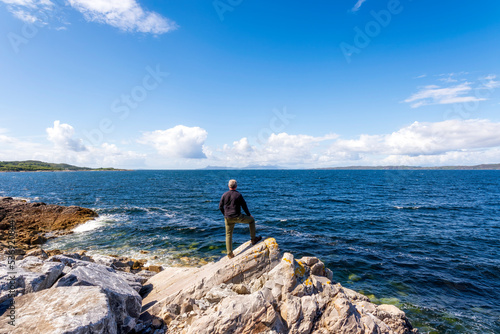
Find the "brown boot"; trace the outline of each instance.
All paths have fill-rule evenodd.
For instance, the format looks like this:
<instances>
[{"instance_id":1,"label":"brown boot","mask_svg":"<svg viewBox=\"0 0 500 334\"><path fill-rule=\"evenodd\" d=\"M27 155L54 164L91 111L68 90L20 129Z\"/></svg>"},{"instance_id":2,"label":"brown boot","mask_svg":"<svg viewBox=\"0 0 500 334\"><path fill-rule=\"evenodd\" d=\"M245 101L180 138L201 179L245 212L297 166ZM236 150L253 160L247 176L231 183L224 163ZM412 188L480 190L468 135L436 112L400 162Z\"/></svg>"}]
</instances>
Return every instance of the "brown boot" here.
<instances>
[{"instance_id":1,"label":"brown boot","mask_svg":"<svg viewBox=\"0 0 500 334\"><path fill-rule=\"evenodd\" d=\"M262 240L262 237L261 236L257 236L257 237L251 239L252 246L253 245L254 245L258 243L258 242Z\"/></svg>"}]
</instances>

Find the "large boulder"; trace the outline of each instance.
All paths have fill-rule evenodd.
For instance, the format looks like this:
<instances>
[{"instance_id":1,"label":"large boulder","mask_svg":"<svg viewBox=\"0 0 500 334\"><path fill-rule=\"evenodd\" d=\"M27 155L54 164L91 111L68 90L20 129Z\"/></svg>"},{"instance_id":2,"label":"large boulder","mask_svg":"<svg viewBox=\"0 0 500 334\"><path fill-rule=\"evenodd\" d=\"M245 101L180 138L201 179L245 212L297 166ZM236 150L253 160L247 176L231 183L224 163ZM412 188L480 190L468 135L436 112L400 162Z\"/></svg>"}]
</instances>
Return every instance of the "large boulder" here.
<instances>
[{"instance_id":1,"label":"large boulder","mask_svg":"<svg viewBox=\"0 0 500 334\"><path fill-rule=\"evenodd\" d=\"M41 275L33 281L26 280L28 284L25 284L26 288L25 293L36 292L45 289L50 288L53 284L59 277L63 271L64 267L64 264L51 262L46 262L37 257L33 256L29 256L18 262L16 264L18 267L30 272Z\"/></svg>"},{"instance_id":2,"label":"large boulder","mask_svg":"<svg viewBox=\"0 0 500 334\"><path fill-rule=\"evenodd\" d=\"M369 298L332 281L333 273L316 257L306 257L296 260L292 254L286 252L278 261L279 251L275 239L268 239L253 247L246 243L234 251L236 257L230 260L226 257L220 261L203 267L186 269L168 268L163 272L151 278L146 284L152 291L143 300L143 318L152 317L156 320L161 319L168 327L168 333L190 334L199 333L261 333L320 334L334 333L353 334L403 334L418 333L412 327L403 311L389 305L376 305L370 302Z\"/></svg>"},{"instance_id":3,"label":"large boulder","mask_svg":"<svg viewBox=\"0 0 500 334\"><path fill-rule=\"evenodd\" d=\"M37 257L30 256L16 263L16 267L15 270L11 270L6 266L0 266L0 304L10 297L29 293L37 292L51 287L61 274L64 268L64 263L45 262Z\"/></svg>"},{"instance_id":4,"label":"large boulder","mask_svg":"<svg viewBox=\"0 0 500 334\"><path fill-rule=\"evenodd\" d=\"M59 262L65 265L70 268L74 269L80 267L98 268L98 270L102 271L104 270L110 272L119 276L123 279L135 290L139 292L142 287L142 284L148 280L142 276L117 270L109 266L96 263L88 261L77 259L63 255L55 255L48 259L48 263L53 262Z\"/></svg>"},{"instance_id":5,"label":"large boulder","mask_svg":"<svg viewBox=\"0 0 500 334\"><path fill-rule=\"evenodd\" d=\"M96 286L101 287L108 297L111 309L114 314L118 327L120 333L127 333L134 327L141 311L142 299L136 290L134 290L123 276L117 273L111 268L89 262L87 266L77 266L55 283L53 288L72 286Z\"/></svg>"},{"instance_id":6,"label":"large boulder","mask_svg":"<svg viewBox=\"0 0 500 334\"><path fill-rule=\"evenodd\" d=\"M169 304L181 304L188 299L201 299L210 289L222 283L241 283L258 277L275 266L279 261L279 249L275 239L271 238L252 247L250 241L237 248L234 252L236 257L230 260L225 256L221 261L208 264L200 268L168 268L146 281L145 286L150 286L154 289L143 300L144 309L152 316L156 316L165 320L171 318Z\"/></svg>"},{"instance_id":7,"label":"large boulder","mask_svg":"<svg viewBox=\"0 0 500 334\"><path fill-rule=\"evenodd\" d=\"M115 319L106 295L99 287L89 286L76 286L74 287L59 287L21 296L14 298L15 308L12 312L8 309L0 318L0 333L23 334L29 333L46 334L117 334L117 329Z\"/></svg>"}]
</instances>

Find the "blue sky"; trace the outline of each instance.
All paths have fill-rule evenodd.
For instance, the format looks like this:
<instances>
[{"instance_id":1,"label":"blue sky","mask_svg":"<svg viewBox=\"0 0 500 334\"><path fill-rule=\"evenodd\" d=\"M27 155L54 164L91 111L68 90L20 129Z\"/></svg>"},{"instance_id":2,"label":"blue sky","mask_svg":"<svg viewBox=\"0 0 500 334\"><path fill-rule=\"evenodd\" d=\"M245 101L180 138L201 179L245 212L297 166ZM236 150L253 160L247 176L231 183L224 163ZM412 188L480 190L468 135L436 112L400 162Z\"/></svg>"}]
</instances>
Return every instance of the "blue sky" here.
<instances>
[{"instance_id":1,"label":"blue sky","mask_svg":"<svg viewBox=\"0 0 500 334\"><path fill-rule=\"evenodd\" d=\"M208 166L276 165L293 168L363 165L450 165L500 162L500 42L500 5L498 1L466 2L410 0L378 0L304 2L228 0L198 1L0 0L0 160L34 159L95 167L106 166L130 168L201 168Z\"/></svg>"}]
</instances>

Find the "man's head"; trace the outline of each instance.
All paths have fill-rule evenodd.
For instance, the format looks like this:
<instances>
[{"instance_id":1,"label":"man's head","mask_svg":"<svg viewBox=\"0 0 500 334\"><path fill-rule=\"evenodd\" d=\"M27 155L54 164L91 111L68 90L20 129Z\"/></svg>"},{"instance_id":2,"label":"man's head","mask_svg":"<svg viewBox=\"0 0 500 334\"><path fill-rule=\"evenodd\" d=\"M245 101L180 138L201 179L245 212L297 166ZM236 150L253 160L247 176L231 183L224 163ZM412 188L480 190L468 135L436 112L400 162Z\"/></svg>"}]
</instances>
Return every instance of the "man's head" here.
<instances>
[{"instance_id":1,"label":"man's head","mask_svg":"<svg viewBox=\"0 0 500 334\"><path fill-rule=\"evenodd\" d=\"M233 179L231 179L228 184L229 189L233 190L237 188L237 181Z\"/></svg>"}]
</instances>

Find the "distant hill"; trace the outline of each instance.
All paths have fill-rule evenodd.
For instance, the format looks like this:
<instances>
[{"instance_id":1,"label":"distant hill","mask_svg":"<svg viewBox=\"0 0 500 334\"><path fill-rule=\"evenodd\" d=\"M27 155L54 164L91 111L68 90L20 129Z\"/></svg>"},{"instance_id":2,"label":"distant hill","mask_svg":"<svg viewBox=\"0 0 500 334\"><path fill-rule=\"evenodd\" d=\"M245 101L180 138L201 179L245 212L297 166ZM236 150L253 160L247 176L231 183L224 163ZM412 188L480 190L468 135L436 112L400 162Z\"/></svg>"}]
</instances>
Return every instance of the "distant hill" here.
<instances>
[{"instance_id":1,"label":"distant hill","mask_svg":"<svg viewBox=\"0 0 500 334\"><path fill-rule=\"evenodd\" d=\"M480 164L482 165L466 166L445 166L431 167L409 166L356 166L338 167L320 168L317 169L321 170L500 170L500 164Z\"/></svg>"},{"instance_id":2,"label":"distant hill","mask_svg":"<svg viewBox=\"0 0 500 334\"><path fill-rule=\"evenodd\" d=\"M80 167L68 164L47 163L45 162L33 160L28 160L26 161L0 161L0 171L7 172L15 172L38 171L91 171L102 170L106 171L111 170L119 170L121 169L107 168L96 168Z\"/></svg>"}]
</instances>

